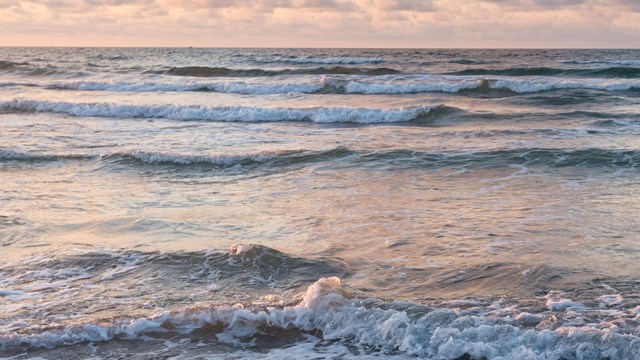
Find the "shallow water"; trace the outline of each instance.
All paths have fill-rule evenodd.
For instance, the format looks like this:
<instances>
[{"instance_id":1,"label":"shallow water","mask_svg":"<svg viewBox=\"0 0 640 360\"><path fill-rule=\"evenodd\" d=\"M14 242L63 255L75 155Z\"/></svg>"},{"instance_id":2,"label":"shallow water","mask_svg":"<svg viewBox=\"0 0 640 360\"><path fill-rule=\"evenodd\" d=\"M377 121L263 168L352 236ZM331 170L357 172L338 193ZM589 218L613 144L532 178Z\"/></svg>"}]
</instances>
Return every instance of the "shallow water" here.
<instances>
[{"instance_id":1,"label":"shallow water","mask_svg":"<svg viewBox=\"0 0 640 360\"><path fill-rule=\"evenodd\" d=\"M18 358L122 358L371 358L604 359L640 358L639 242L640 172L640 52L627 50L405 50L199 49L71 49L5 48L0 50L0 221L0 355Z\"/></svg>"}]
</instances>

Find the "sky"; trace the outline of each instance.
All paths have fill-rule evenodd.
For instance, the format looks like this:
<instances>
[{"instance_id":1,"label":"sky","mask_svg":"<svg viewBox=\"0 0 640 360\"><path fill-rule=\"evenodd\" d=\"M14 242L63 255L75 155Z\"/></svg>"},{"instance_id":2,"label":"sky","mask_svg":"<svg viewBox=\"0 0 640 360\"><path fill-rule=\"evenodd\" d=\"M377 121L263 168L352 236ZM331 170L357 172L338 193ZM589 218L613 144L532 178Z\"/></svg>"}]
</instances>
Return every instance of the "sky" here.
<instances>
[{"instance_id":1,"label":"sky","mask_svg":"<svg viewBox=\"0 0 640 360\"><path fill-rule=\"evenodd\" d=\"M170 46L219 47L331 47L496 48L640 48L640 0L0 0L0 46Z\"/></svg>"}]
</instances>

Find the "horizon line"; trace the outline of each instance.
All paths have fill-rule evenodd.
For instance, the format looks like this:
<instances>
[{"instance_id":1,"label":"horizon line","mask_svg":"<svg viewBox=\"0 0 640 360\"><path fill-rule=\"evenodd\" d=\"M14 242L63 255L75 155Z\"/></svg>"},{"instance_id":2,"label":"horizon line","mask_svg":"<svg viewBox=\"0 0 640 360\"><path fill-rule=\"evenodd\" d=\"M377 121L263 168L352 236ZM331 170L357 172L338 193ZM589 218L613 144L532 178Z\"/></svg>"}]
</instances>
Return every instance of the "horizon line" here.
<instances>
[{"instance_id":1,"label":"horizon line","mask_svg":"<svg viewBox=\"0 0 640 360\"><path fill-rule=\"evenodd\" d=\"M0 45L0 48L89 48L100 49L119 48L142 49L160 48L187 49L341 49L364 50L640 50L640 47L546 47L357 47L327 46L297 47L285 46L281 47L267 46L129 46L125 45L115 46L72 46L62 45L40 46L28 46Z\"/></svg>"}]
</instances>

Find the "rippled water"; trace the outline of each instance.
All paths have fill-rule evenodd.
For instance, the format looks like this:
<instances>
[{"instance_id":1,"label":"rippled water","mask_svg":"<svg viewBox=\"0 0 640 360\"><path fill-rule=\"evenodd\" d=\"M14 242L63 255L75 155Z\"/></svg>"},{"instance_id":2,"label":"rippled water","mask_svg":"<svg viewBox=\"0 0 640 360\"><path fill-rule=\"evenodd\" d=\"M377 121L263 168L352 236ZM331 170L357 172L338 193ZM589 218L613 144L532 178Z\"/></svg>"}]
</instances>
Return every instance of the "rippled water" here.
<instances>
[{"instance_id":1,"label":"rippled water","mask_svg":"<svg viewBox=\"0 0 640 360\"><path fill-rule=\"evenodd\" d=\"M337 50L313 49L75 49L4 48L0 50L0 228L0 356L20 358L120 358L136 355L142 358L341 358L634 359L640 357L639 237L640 185L640 50Z\"/></svg>"}]
</instances>

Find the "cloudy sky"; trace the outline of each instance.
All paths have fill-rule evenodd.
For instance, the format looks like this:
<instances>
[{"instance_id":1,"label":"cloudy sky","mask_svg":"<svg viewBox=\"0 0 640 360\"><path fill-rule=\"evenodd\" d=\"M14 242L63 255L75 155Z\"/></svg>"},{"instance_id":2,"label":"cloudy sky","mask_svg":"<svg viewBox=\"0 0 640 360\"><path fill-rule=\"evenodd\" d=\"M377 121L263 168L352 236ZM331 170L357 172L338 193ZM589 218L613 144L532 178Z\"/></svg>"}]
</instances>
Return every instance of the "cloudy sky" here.
<instances>
[{"instance_id":1,"label":"cloudy sky","mask_svg":"<svg viewBox=\"0 0 640 360\"><path fill-rule=\"evenodd\" d=\"M0 46L39 46L44 45L67 46L170 46L313 47L593 47L640 47L640 0L0 0Z\"/></svg>"}]
</instances>

